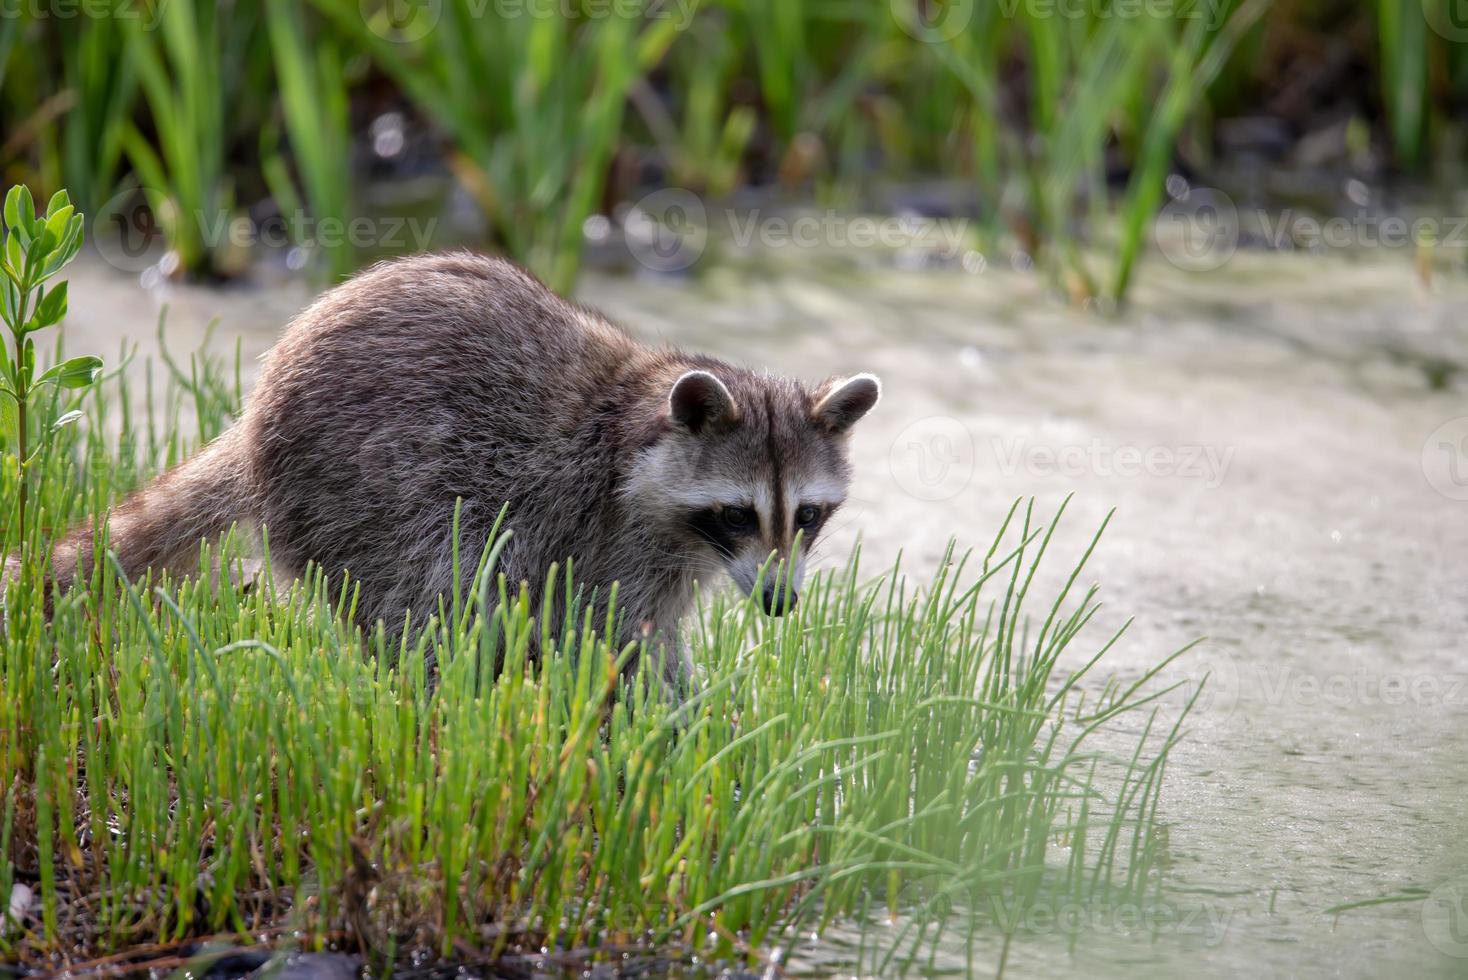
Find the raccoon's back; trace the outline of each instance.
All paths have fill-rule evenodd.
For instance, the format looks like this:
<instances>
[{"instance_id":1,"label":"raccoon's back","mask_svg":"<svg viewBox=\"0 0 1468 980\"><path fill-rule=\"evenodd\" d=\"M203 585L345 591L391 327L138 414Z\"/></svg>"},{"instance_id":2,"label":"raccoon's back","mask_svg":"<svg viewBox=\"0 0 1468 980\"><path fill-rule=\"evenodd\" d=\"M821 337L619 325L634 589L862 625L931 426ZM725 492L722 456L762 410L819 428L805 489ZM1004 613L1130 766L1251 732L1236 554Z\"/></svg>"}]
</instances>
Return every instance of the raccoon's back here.
<instances>
[{"instance_id":1,"label":"raccoon's back","mask_svg":"<svg viewBox=\"0 0 1468 980\"><path fill-rule=\"evenodd\" d=\"M272 351L247 414L257 423L289 430L297 416L320 422L326 418L378 427L389 417L425 418L433 407L455 403L515 410L524 417L503 420L513 427L528 421L554 425L589 402L639 349L630 337L601 318L558 297L523 270L507 262L464 252L386 262L327 293L298 317Z\"/></svg>"},{"instance_id":2,"label":"raccoon's back","mask_svg":"<svg viewBox=\"0 0 1468 980\"><path fill-rule=\"evenodd\" d=\"M588 438L590 414L644 352L627 335L593 314L561 299L511 264L465 253L409 259L381 265L328 293L297 318L270 356L241 424L249 438L263 518L275 542L304 558L361 570L379 561L412 562L405 549L440 550L456 498L463 498L467 521L479 527L507 501L527 515L557 499L569 513L601 505L610 488L584 476L607 468L586 454L607 451Z\"/></svg>"}]
</instances>

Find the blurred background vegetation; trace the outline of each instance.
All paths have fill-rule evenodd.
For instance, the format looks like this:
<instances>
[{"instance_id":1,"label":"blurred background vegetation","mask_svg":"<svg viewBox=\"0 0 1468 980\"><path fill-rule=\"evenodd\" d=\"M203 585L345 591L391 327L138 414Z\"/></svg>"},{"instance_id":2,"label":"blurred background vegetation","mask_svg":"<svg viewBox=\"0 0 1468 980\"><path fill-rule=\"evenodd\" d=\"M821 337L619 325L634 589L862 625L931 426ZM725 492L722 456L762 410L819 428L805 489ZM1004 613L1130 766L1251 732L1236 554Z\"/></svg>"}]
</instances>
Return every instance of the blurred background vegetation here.
<instances>
[{"instance_id":1,"label":"blurred background vegetation","mask_svg":"<svg viewBox=\"0 0 1468 980\"><path fill-rule=\"evenodd\" d=\"M587 250L624 222L629 206L657 187L685 188L712 202L801 201L874 212L964 213L981 247L1039 267L1071 299L1122 299L1171 176L1207 183L1304 173L1303 186L1320 186L1319 175L1450 188L1460 179L1468 58L1446 0L940 0L12 0L0 15L0 177L30 184L40 199L66 186L78 208L99 222L155 221L168 242L168 275L236 278L256 260L212 231L222 222L279 223L296 247L291 261L334 279L405 243L316 234L321 222L367 215L458 215L429 245L462 243L508 252L562 290L573 286Z\"/></svg>"}]
</instances>

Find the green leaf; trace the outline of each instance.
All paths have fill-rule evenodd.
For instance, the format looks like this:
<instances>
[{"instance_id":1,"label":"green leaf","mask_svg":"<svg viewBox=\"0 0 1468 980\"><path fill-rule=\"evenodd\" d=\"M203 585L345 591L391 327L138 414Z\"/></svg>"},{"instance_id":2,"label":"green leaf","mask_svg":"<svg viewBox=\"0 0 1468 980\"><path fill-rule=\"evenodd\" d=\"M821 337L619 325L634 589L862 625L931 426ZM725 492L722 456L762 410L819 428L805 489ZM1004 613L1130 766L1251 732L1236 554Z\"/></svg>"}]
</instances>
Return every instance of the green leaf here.
<instances>
[{"instance_id":1,"label":"green leaf","mask_svg":"<svg viewBox=\"0 0 1468 980\"><path fill-rule=\"evenodd\" d=\"M0 396L0 438L3 438L8 445L14 445L18 428L17 400L13 397Z\"/></svg>"},{"instance_id":2,"label":"green leaf","mask_svg":"<svg viewBox=\"0 0 1468 980\"><path fill-rule=\"evenodd\" d=\"M48 255L54 242L48 243L44 234L39 237L32 238L26 248L23 260L25 273L28 277L32 277L32 282L36 281L36 275L39 271L43 258Z\"/></svg>"},{"instance_id":3,"label":"green leaf","mask_svg":"<svg viewBox=\"0 0 1468 980\"><path fill-rule=\"evenodd\" d=\"M80 419L83 415L82 409L73 409L59 416L51 425L51 431L54 432L59 430L65 426L73 423Z\"/></svg>"},{"instance_id":4,"label":"green leaf","mask_svg":"<svg viewBox=\"0 0 1468 980\"><path fill-rule=\"evenodd\" d=\"M23 184L19 185L17 222L11 226L24 228L29 236L31 227L34 223L36 218L33 199L29 187Z\"/></svg>"},{"instance_id":5,"label":"green leaf","mask_svg":"<svg viewBox=\"0 0 1468 980\"><path fill-rule=\"evenodd\" d=\"M0 283L0 315L7 323L12 323L19 317L20 295L19 290L11 279L5 277Z\"/></svg>"},{"instance_id":6,"label":"green leaf","mask_svg":"<svg viewBox=\"0 0 1468 980\"><path fill-rule=\"evenodd\" d=\"M75 210L71 206L68 192L64 188L57 191L49 201L46 212L46 218L50 221L61 209Z\"/></svg>"},{"instance_id":7,"label":"green leaf","mask_svg":"<svg viewBox=\"0 0 1468 980\"><path fill-rule=\"evenodd\" d=\"M7 266L19 277L25 278L25 251L18 232L12 231L5 242L5 251Z\"/></svg>"},{"instance_id":8,"label":"green leaf","mask_svg":"<svg viewBox=\"0 0 1468 980\"><path fill-rule=\"evenodd\" d=\"M19 202L21 193L24 189L24 185L18 184L11 187L5 198L3 215L6 228L16 228L20 223L20 206Z\"/></svg>"},{"instance_id":9,"label":"green leaf","mask_svg":"<svg viewBox=\"0 0 1468 980\"><path fill-rule=\"evenodd\" d=\"M70 219L74 213L74 208L69 205L64 205L46 218L45 226L48 234L58 243L62 241L68 228Z\"/></svg>"},{"instance_id":10,"label":"green leaf","mask_svg":"<svg viewBox=\"0 0 1468 980\"><path fill-rule=\"evenodd\" d=\"M103 361L94 355L85 355L72 358L50 368L35 381L36 386L55 381L65 388L76 389L88 387L100 378L103 370Z\"/></svg>"},{"instance_id":11,"label":"green leaf","mask_svg":"<svg viewBox=\"0 0 1468 980\"><path fill-rule=\"evenodd\" d=\"M60 243L59 239L44 222L38 220L36 226L37 234L32 245L39 249L36 261L39 268Z\"/></svg>"},{"instance_id":12,"label":"green leaf","mask_svg":"<svg viewBox=\"0 0 1468 980\"><path fill-rule=\"evenodd\" d=\"M42 329L58 323L65 317L68 308L67 291L67 282L63 281L44 294L26 327L27 331Z\"/></svg>"},{"instance_id":13,"label":"green leaf","mask_svg":"<svg viewBox=\"0 0 1468 980\"><path fill-rule=\"evenodd\" d=\"M41 277L46 278L53 275L76 257L82 244L84 233L84 224L81 216L74 214L60 243L52 252L42 270Z\"/></svg>"}]
</instances>

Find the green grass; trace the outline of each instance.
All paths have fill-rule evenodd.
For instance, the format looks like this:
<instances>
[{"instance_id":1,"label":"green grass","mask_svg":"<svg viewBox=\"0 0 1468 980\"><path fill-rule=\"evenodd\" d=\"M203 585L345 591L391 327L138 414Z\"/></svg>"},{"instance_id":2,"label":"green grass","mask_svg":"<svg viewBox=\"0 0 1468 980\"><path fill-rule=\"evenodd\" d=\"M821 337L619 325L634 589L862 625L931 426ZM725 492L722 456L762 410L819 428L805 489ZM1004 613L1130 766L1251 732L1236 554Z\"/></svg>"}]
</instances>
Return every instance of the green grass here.
<instances>
[{"instance_id":1,"label":"green grass","mask_svg":"<svg viewBox=\"0 0 1468 980\"><path fill-rule=\"evenodd\" d=\"M1018 505L985 551L950 556L921 584L892 569L870 579L855 558L812 582L793 616L768 620L743 599L713 595L689 626L701 691L681 708L617 679L629 652L606 642L604 625L574 611L550 624L493 573L497 542L462 541L461 562L481 562L473 593L446 597L439 617L409 646L352 624L350 594L325 595L320 582L254 581L232 541L204 556L193 580L126 584L107 563L45 617L40 562L29 562L8 592L0 687L0 897L22 878L41 896L36 918L0 929L0 960L55 968L148 943L175 954L200 936L285 947L361 949L379 963L526 957L562 967L633 953L756 963L832 922L903 912L916 925L887 938L889 967L919 969L923 950L1002 926L951 906L999 895L1008 906L1055 897L1098 902L1157 888L1161 840L1154 816L1180 711L1161 724L1155 671L1125 686L1095 677L1095 664L1118 638L1090 636L1096 590L1080 585L1088 548L1062 592L1040 596L1035 574L1056 526ZM114 377L88 402L88 425L62 431L32 473L35 547L225 427L240 388L221 359L199 355L140 396ZM0 476L0 512L15 512L15 474Z\"/></svg>"},{"instance_id":2,"label":"green grass","mask_svg":"<svg viewBox=\"0 0 1468 980\"><path fill-rule=\"evenodd\" d=\"M1311 1L1240 0L1149 9L1094 4L1081 11L1025 1L947 5L972 19L956 36L913 37L916 10L938 11L940 0L704 0L684 6L645 0L653 16L604 16L605 5L526 5L556 16L501 16L480 0L444 0L436 23L393 26L388 11L412 5L329 0L242 0L222 6L190 0L107 0L107 17L43 17L27 11L0 21L0 166L48 195L65 183L90 211L121 187L143 186L185 274L237 275L248 263L216 240L227 219L274 204L297 227L358 216L352 150L374 113L390 106L430 123L434 150L485 217L484 245L506 251L561 290L580 272L586 218L614 212L660 182L721 198L751 183L777 182L800 197L869 204L883 184L940 178L965 184L980 218L975 246L990 254L1023 250L1061 293L1077 301L1124 301L1181 144L1206 158L1212 117L1249 115L1276 92L1279 57L1299 53L1308 72L1326 35L1350 46L1375 69L1374 105L1364 107L1401 170L1454 186L1459 134L1448 110L1468 92L1468 48L1435 32L1417 0L1378 0L1355 11ZM322 272L339 279L367 256L345 243L324 248ZM1129 172L1125 189L1108 189L1106 167Z\"/></svg>"},{"instance_id":3,"label":"green grass","mask_svg":"<svg viewBox=\"0 0 1468 980\"><path fill-rule=\"evenodd\" d=\"M357 259L351 239L340 232L357 210L353 205L347 80L337 37L324 33L312 39L297 0L267 0L267 25L281 88L281 107L294 161L310 207L300 200L283 154L277 150L263 153L262 169L267 182L282 214L310 214L316 221L334 223L311 244L325 255L327 272L332 280L344 279L357 269Z\"/></svg>"},{"instance_id":4,"label":"green grass","mask_svg":"<svg viewBox=\"0 0 1468 980\"><path fill-rule=\"evenodd\" d=\"M558 290L570 289L579 271L584 221L600 207L610 163L619 143L629 91L663 57L676 34L678 21L625 14L626 4L598 17L498 16L470 0L451 0L443 5L441 22L409 44L392 38L381 26L364 20L357 0L315 0L315 4L356 45L369 53L410 99L453 138L450 166L490 221L496 242Z\"/></svg>"},{"instance_id":5,"label":"green grass","mask_svg":"<svg viewBox=\"0 0 1468 980\"><path fill-rule=\"evenodd\" d=\"M63 133L57 152L61 157L65 185L83 209L95 212L113 191L123 160L123 138L136 102L137 80L131 60L125 54L126 36L121 22L113 17L79 19L75 25L76 36L62 46L64 91L73 93L73 105L59 120Z\"/></svg>"},{"instance_id":6,"label":"green grass","mask_svg":"<svg viewBox=\"0 0 1468 980\"><path fill-rule=\"evenodd\" d=\"M148 197L149 206L163 212L157 215L183 272L199 275L222 275L228 261L226 227L235 214L236 200L227 158L235 136L249 114L243 110L249 92L247 67L252 36L258 34L259 12L249 4L223 6L195 0L170 0L157 8L156 23L138 18L120 21L127 27L127 52L148 109L147 130L135 124L124 130L123 143L135 175Z\"/></svg>"}]
</instances>

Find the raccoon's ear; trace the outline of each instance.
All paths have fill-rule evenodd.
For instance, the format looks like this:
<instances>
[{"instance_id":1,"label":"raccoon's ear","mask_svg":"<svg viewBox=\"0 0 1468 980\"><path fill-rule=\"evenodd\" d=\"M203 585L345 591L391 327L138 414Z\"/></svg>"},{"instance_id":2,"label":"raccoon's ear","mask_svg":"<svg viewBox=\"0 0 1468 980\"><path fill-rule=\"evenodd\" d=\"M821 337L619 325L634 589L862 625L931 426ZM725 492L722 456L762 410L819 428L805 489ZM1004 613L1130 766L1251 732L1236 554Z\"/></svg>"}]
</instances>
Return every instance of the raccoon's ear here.
<instances>
[{"instance_id":1,"label":"raccoon's ear","mask_svg":"<svg viewBox=\"0 0 1468 980\"><path fill-rule=\"evenodd\" d=\"M726 425L735 421L738 416L737 407L728 389L717 377L707 371L695 370L683 374L673 386L669 395L669 408L672 419L696 434L712 426Z\"/></svg>"},{"instance_id":2,"label":"raccoon's ear","mask_svg":"<svg viewBox=\"0 0 1468 980\"><path fill-rule=\"evenodd\" d=\"M880 398L880 383L875 375L863 373L854 376L829 382L811 411L812 420L822 425L834 433L844 433L870 410Z\"/></svg>"}]
</instances>

